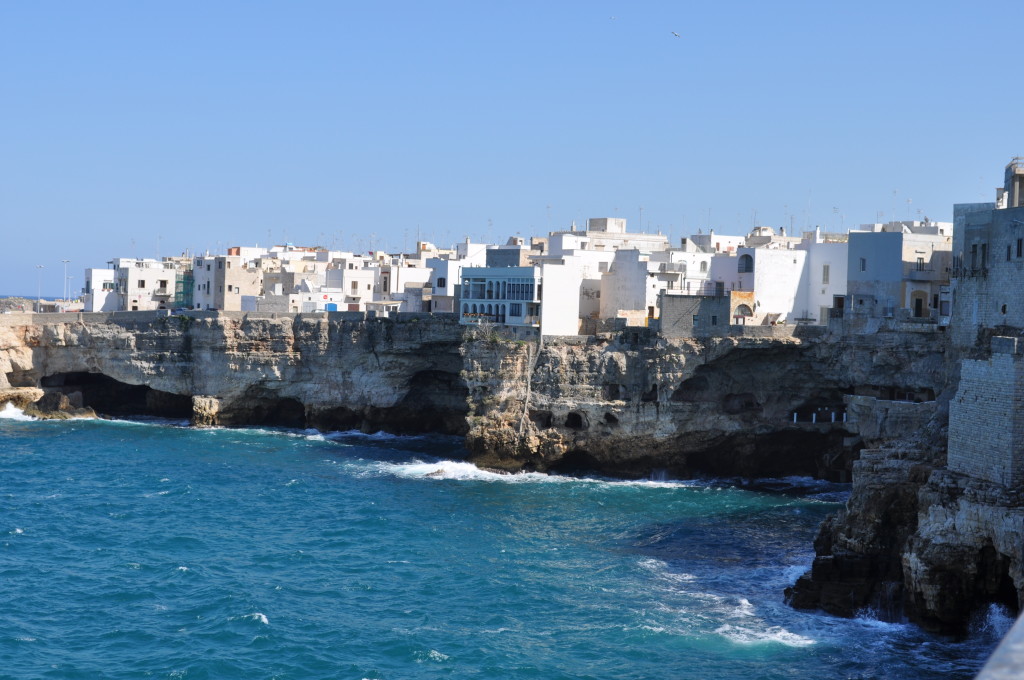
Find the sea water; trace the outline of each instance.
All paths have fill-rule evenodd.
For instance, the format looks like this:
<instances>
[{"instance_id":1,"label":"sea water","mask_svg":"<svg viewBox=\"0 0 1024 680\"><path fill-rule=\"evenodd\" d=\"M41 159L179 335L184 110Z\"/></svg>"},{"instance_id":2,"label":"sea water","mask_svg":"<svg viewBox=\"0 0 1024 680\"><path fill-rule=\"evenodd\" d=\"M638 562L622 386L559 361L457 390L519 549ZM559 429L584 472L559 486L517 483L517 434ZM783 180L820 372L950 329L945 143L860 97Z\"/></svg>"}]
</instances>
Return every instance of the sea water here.
<instances>
[{"instance_id":1,"label":"sea water","mask_svg":"<svg viewBox=\"0 0 1024 680\"><path fill-rule=\"evenodd\" d=\"M459 439L241 429L190 429L179 424L92 420L33 421L11 407L0 413L0 678L545 678L816 678L971 678L1009 626L1009 618L995 609L961 641L927 635L910 625L879 622L869 614L850 620L789 609L781 593L810 565L816 526L845 500L845 488L803 480L783 480L775 493L745 489L725 481L623 481L488 473L462 461Z\"/></svg>"}]
</instances>

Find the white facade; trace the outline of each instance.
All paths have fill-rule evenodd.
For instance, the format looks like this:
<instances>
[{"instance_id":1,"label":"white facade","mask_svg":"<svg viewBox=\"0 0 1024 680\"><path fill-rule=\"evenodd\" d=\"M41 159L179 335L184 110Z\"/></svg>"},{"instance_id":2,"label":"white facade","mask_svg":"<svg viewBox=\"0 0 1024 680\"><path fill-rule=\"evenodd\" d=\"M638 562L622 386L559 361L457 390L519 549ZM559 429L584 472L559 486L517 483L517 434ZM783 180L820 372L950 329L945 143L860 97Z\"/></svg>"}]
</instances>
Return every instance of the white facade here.
<instances>
[{"instance_id":1,"label":"white facade","mask_svg":"<svg viewBox=\"0 0 1024 680\"><path fill-rule=\"evenodd\" d=\"M620 250L615 253L615 258L601 281L601 294L600 319L618 318L622 312L634 312L647 309L648 297L649 262L636 250Z\"/></svg>"},{"instance_id":2,"label":"white facade","mask_svg":"<svg viewBox=\"0 0 1024 680\"><path fill-rule=\"evenodd\" d=\"M746 236L740 236L724 235L720 234L716 235L713 229L707 234L700 233L692 235L685 239L687 248L691 245L702 252L709 253L735 253L737 249L746 245Z\"/></svg>"},{"instance_id":3,"label":"white facade","mask_svg":"<svg viewBox=\"0 0 1024 680\"><path fill-rule=\"evenodd\" d=\"M127 311L142 311L162 309L170 309L173 305L178 277L181 273L179 263L172 261L160 261L153 259L116 258L110 262L113 268L117 293L119 294L119 309Z\"/></svg>"},{"instance_id":4,"label":"white facade","mask_svg":"<svg viewBox=\"0 0 1024 680\"><path fill-rule=\"evenodd\" d=\"M711 275L724 291L742 291L753 292L755 301L752 317L752 323L795 321L797 317L797 300L806 300L805 264L807 252L802 250L740 247L735 256L718 255L713 258Z\"/></svg>"},{"instance_id":5,"label":"white facade","mask_svg":"<svg viewBox=\"0 0 1024 680\"><path fill-rule=\"evenodd\" d=\"M801 243L797 248L807 251L805 296L797 300L795 311L797 317L822 325L827 324L829 308L845 304L842 299L847 295L848 241L830 242L821 240L820 232L816 232Z\"/></svg>"},{"instance_id":6,"label":"white facade","mask_svg":"<svg viewBox=\"0 0 1024 680\"><path fill-rule=\"evenodd\" d=\"M120 307L113 268L87 268L85 272L85 285L83 291L84 312L99 312L118 311Z\"/></svg>"},{"instance_id":7,"label":"white facade","mask_svg":"<svg viewBox=\"0 0 1024 680\"><path fill-rule=\"evenodd\" d=\"M460 323L468 325L477 324L495 324L530 333L541 333L545 335L576 335L579 331L579 292L581 283L580 272L576 267L552 263L546 263L537 266L519 267L497 267L463 268L460 307Z\"/></svg>"}]
</instances>

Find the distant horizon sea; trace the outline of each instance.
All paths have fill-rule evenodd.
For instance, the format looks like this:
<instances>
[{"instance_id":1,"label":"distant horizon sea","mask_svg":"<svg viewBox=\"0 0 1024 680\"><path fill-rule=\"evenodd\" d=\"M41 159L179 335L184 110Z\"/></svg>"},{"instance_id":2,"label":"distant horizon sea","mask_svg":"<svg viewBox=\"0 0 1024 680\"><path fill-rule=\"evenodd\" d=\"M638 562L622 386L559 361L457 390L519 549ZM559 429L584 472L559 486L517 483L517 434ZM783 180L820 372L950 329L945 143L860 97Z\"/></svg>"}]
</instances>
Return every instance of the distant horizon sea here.
<instances>
[{"instance_id":1,"label":"distant horizon sea","mask_svg":"<svg viewBox=\"0 0 1024 680\"><path fill-rule=\"evenodd\" d=\"M262 429L195 429L174 421L33 420L8 405L0 419L0 678L317 678L640 679L670 678L967 680L975 675L1013 620L996 606L975 621L966 640L930 635L909 624L881 622L868 611L853 620L794 610L784 603L783 590L811 565L816 527L845 502L850 487L801 478L773 481L771 493L744 488L728 480L628 481L487 472L465 462L461 439Z\"/></svg>"}]
</instances>

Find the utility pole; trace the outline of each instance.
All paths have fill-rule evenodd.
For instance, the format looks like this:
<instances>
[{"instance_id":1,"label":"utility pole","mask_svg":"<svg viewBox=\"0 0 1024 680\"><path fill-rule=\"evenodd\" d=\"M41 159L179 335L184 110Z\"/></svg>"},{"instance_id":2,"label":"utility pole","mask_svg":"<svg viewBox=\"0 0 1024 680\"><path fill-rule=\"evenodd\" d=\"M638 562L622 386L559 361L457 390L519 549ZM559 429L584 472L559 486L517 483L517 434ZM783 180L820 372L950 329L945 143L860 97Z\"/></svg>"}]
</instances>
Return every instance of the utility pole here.
<instances>
[{"instance_id":1,"label":"utility pole","mask_svg":"<svg viewBox=\"0 0 1024 680\"><path fill-rule=\"evenodd\" d=\"M66 309L69 293L68 276L67 271L68 263L71 261L67 259L63 259L62 261L64 265L64 279L63 283L62 292L64 303L64 308Z\"/></svg>"},{"instance_id":2,"label":"utility pole","mask_svg":"<svg viewBox=\"0 0 1024 680\"><path fill-rule=\"evenodd\" d=\"M36 313L41 312L41 281L42 269L45 267L42 265L36 265L37 271L37 300Z\"/></svg>"}]
</instances>

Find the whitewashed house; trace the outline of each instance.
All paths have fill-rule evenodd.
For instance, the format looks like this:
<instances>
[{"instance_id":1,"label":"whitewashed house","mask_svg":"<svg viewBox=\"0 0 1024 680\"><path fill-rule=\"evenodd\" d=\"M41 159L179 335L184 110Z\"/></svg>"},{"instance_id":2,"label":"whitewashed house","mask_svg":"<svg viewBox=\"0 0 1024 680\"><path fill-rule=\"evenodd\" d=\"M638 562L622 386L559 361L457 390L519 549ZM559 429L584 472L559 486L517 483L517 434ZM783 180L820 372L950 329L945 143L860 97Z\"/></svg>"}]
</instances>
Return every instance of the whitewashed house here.
<instances>
[{"instance_id":1,"label":"whitewashed house","mask_svg":"<svg viewBox=\"0 0 1024 680\"><path fill-rule=\"evenodd\" d=\"M120 299L116 289L117 285L113 268L86 268L85 273L85 284L83 290L83 312L107 312L120 310Z\"/></svg>"}]
</instances>

